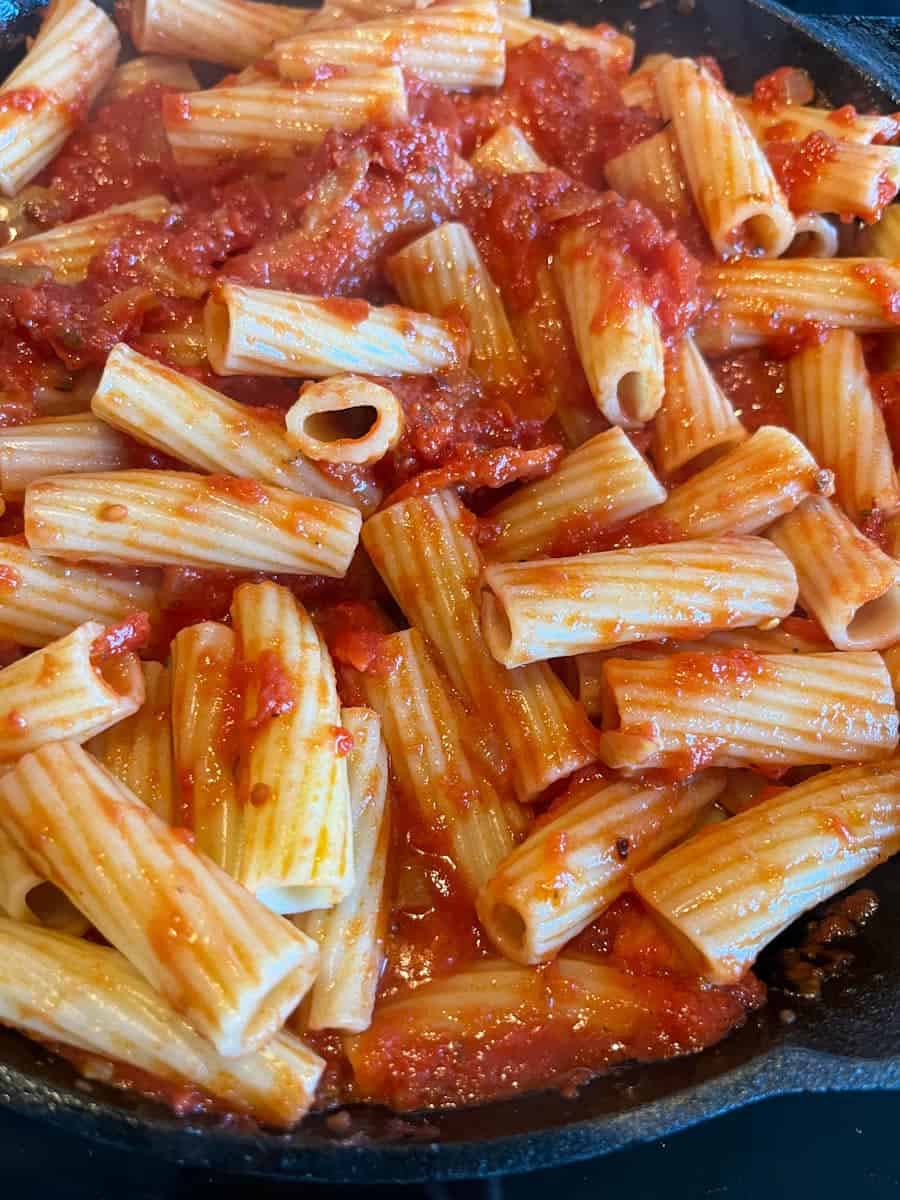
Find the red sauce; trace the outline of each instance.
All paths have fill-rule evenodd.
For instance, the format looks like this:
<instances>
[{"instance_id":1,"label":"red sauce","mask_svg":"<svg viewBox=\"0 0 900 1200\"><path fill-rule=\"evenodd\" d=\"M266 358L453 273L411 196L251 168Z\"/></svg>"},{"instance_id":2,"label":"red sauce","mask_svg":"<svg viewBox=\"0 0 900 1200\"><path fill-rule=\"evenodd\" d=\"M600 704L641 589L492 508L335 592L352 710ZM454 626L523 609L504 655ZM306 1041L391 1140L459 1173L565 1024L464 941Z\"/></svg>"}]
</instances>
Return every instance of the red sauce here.
<instances>
[{"instance_id":1,"label":"red sauce","mask_svg":"<svg viewBox=\"0 0 900 1200\"><path fill-rule=\"evenodd\" d=\"M14 592L22 585L22 579L20 573L14 568L4 565L0 565L0 591L5 592Z\"/></svg>"},{"instance_id":2,"label":"red sauce","mask_svg":"<svg viewBox=\"0 0 900 1200\"><path fill-rule=\"evenodd\" d=\"M684 540L684 532L674 523L663 517L655 515L653 509L625 521L610 525L605 522L602 515L590 513L578 514L561 523L547 552L552 557L560 557L657 544L663 544Z\"/></svg>"},{"instance_id":3,"label":"red sauce","mask_svg":"<svg viewBox=\"0 0 900 1200\"><path fill-rule=\"evenodd\" d=\"M287 714L292 711L296 702L296 684L288 673L280 656L276 650L267 647L251 665L251 678L256 691L256 710L254 716L246 719L247 728L257 730L275 717Z\"/></svg>"},{"instance_id":4,"label":"red sauce","mask_svg":"<svg viewBox=\"0 0 900 1200\"><path fill-rule=\"evenodd\" d=\"M731 357L715 360L711 364L716 379L730 401L742 423L751 433L763 425L777 425L787 427L786 365L783 359L767 357L763 351L751 350Z\"/></svg>"},{"instance_id":5,"label":"red sauce","mask_svg":"<svg viewBox=\"0 0 900 1200\"><path fill-rule=\"evenodd\" d=\"M269 499L268 495L261 485L255 480L222 475L211 475L205 481L206 487L213 493L231 498L244 504L255 505L267 504Z\"/></svg>"},{"instance_id":6,"label":"red sauce","mask_svg":"<svg viewBox=\"0 0 900 1200\"><path fill-rule=\"evenodd\" d=\"M388 623L381 613L371 605L363 602L346 602L318 611L316 615L317 624L327 642L331 655L337 662L345 664L361 672L383 677L389 675L396 666L396 660L386 643L391 631Z\"/></svg>"},{"instance_id":7,"label":"red sauce","mask_svg":"<svg viewBox=\"0 0 900 1200\"><path fill-rule=\"evenodd\" d=\"M508 448L470 453L451 460L439 468L424 472L405 483L388 497L386 505L413 496L419 496L456 486L471 491L481 488L500 488L514 482L528 482L545 477L557 466L564 452L561 445L548 445L532 451Z\"/></svg>"},{"instance_id":8,"label":"red sauce","mask_svg":"<svg viewBox=\"0 0 900 1200\"><path fill-rule=\"evenodd\" d=\"M816 207L814 190L820 181L825 169L838 158L839 147L836 139L820 131L814 131L798 143L783 143L769 142L765 150L793 211L802 212Z\"/></svg>"},{"instance_id":9,"label":"red sauce","mask_svg":"<svg viewBox=\"0 0 900 1200\"><path fill-rule=\"evenodd\" d=\"M141 611L132 614L121 622L108 628L93 641L91 648L91 658L95 661L102 661L110 657L129 652L136 652L147 646L151 635L151 621L148 613Z\"/></svg>"},{"instance_id":10,"label":"red sauce","mask_svg":"<svg viewBox=\"0 0 900 1200\"><path fill-rule=\"evenodd\" d=\"M802 79L805 74L794 67L781 67L756 81L753 88L752 98L754 106L764 111L777 111L781 108L793 104L810 104L814 94L811 81Z\"/></svg>"},{"instance_id":11,"label":"red sauce","mask_svg":"<svg viewBox=\"0 0 900 1200\"><path fill-rule=\"evenodd\" d=\"M0 117L10 114L33 113L48 103L51 99L50 94L44 90L36 87L24 87L0 92ZM0 119L0 125L7 123Z\"/></svg>"},{"instance_id":12,"label":"red sauce","mask_svg":"<svg viewBox=\"0 0 900 1200\"><path fill-rule=\"evenodd\" d=\"M884 318L893 324L900 324L900 290L896 286L892 278L876 260L857 264L853 269L854 274L870 289L881 308Z\"/></svg>"},{"instance_id":13,"label":"red sauce","mask_svg":"<svg viewBox=\"0 0 900 1200\"><path fill-rule=\"evenodd\" d=\"M73 1064L78 1071L86 1077L122 1089L135 1092L149 1100L164 1105L181 1118L218 1111L225 1112L236 1108L236 1098L230 1098L228 1104L216 1100L187 1081L168 1080L127 1063L97 1055L60 1043L47 1042L48 1048Z\"/></svg>"},{"instance_id":14,"label":"red sauce","mask_svg":"<svg viewBox=\"0 0 900 1200\"><path fill-rule=\"evenodd\" d=\"M335 747L335 751L338 757L347 757L352 751L354 744L354 739L352 733L343 727L336 727L334 733Z\"/></svg>"},{"instance_id":15,"label":"red sauce","mask_svg":"<svg viewBox=\"0 0 900 1200\"><path fill-rule=\"evenodd\" d=\"M670 658L673 686L679 694L694 692L708 693L720 685L727 687L741 696L747 694L755 684L772 672L765 657L749 650L736 649L725 653L677 653Z\"/></svg>"},{"instance_id":16,"label":"red sauce","mask_svg":"<svg viewBox=\"0 0 900 1200\"><path fill-rule=\"evenodd\" d=\"M330 315L354 328L367 319L370 313L370 307L365 301L354 299L344 299L337 297L320 300L320 307Z\"/></svg>"}]
</instances>

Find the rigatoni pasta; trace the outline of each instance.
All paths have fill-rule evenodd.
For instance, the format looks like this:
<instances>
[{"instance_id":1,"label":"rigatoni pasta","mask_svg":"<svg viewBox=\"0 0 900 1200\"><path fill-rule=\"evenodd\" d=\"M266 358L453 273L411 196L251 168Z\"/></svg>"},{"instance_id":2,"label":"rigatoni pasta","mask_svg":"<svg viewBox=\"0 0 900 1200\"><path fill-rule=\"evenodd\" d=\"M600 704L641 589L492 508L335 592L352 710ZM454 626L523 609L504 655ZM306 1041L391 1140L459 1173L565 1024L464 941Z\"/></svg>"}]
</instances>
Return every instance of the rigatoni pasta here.
<instances>
[{"instance_id":1,"label":"rigatoni pasta","mask_svg":"<svg viewBox=\"0 0 900 1200\"><path fill-rule=\"evenodd\" d=\"M0 490L5 500L21 500L29 483L52 475L125 469L134 465L136 449L131 441L91 414L50 417L0 432Z\"/></svg>"},{"instance_id":2,"label":"rigatoni pasta","mask_svg":"<svg viewBox=\"0 0 900 1200\"><path fill-rule=\"evenodd\" d=\"M273 44L302 30L310 18L307 10L286 5L262 3L251 0L135 0L130 9L132 38L137 48L144 53L154 52L242 67L263 56Z\"/></svg>"},{"instance_id":3,"label":"rigatoni pasta","mask_svg":"<svg viewBox=\"0 0 900 1200\"><path fill-rule=\"evenodd\" d=\"M391 390L357 375L334 376L327 381L305 385L285 418L287 441L312 460L336 463L366 464L379 461L399 441L403 428L403 413L399 402Z\"/></svg>"}]
</instances>

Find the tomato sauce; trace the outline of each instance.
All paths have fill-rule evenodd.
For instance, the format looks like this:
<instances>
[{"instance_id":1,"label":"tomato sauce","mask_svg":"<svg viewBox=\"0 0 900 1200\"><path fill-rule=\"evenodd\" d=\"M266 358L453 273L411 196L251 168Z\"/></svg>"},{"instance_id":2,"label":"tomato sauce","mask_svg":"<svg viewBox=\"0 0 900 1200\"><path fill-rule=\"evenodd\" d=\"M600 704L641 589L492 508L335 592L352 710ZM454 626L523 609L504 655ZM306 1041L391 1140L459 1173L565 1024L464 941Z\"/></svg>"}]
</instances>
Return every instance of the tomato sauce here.
<instances>
[{"instance_id":1,"label":"tomato sauce","mask_svg":"<svg viewBox=\"0 0 900 1200\"><path fill-rule=\"evenodd\" d=\"M769 356L759 350L750 350L740 354L716 360L710 364L718 384L722 388L744 426L751 432L764 425L775 425L788 427L786 369L785 360Z\"/></svg>"},{"instance_id":2,"label":"tomato sauce","mask_svg":"<svg viewBox=\"0 0 900 1200\"><path fill-rule=\"evenodd\" d=\"M296 685L294 680L288 673L278 652L271 648L265 648L253 664L253 681L256 693L256 710L253 716L246 721L248 728L255 731L261 728L276 716L284 715L292 711L296 703Z\"/></svg>"},{"instance_id":3,"label":"tomato sauce","mask_svg":"<svg viewBox=\"0 0 900 1200\"><path fill-rule=\"evenodd\" d=\"M93 641L91 648L91 660L102 661L120 654L139 651L148 645L151 635L151 626L149 614L145 612L136 612L116 625L109 627Z\"/></svg>"}]
</instances>

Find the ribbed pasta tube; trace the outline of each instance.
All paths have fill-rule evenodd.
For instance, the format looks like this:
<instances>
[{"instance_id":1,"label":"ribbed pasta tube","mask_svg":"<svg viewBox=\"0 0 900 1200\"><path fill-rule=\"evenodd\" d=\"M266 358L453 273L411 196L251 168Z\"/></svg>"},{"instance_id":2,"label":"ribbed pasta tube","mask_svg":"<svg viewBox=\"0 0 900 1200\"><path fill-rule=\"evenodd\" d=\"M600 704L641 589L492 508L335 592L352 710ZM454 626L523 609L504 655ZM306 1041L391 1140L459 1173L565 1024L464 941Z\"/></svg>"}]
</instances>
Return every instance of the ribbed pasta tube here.
<instances>
[{"instance_id":1,"label":"ribbed pasta tube","mask_svg":"<svg viewBox=\"0 0 900 1200\"><path fill-rule=\"evenodd\" d=\"M0 88L0 192L12 197L51 161L110 77L121 45L114 24L104 12L89 0L52 0L33 45Z\"/></svg>"},{"instance_id":2,"label":"ribbed pasta tube","mask_svg":"<svg viewBox=\"0 0 900 1200\"><path fill-rule=\"evenodd\" d=\"M171 679L169 669L157 662L149 661L141 664L145 699L138 711L91 740L85 748L111 773L163 820L171 824L180 824L173 761L171 706L172 702Z\"/></svg>"},{"instance_id":3,"label":"ribbed pasta tube","mask_svg":"<svg viewBox=\"0 0 900 1200\"><path fill-rule=\"evenodd\" d=\"M351 132L373 122L390 125L402 122L407 118L406 92L401 71L394 67L359 75L338 75L302 86L269 79L195 92L169 95L163 98L163 119L167 140L179 165L201 167L246 156L255 164L290 162L300 151L317 148L331 130Z\"/></svg>"},{"instance_id":4,"label":"ribbed pasta tube","mask_svg":"<svg viewBox=\"0 0 900 1200\"><path fill-rule=\"evenodd\" d=\"M764 947L805 910L839 892L900 849L900 759L895 757L882 762L824 772L696 835L638 874L634 884L640 896L665 923L708 978L719 983L736 982Z\"/></svg>"},{"instance_id":5,"label":"ribbed pasta tube","mask_svg":"<svg viewBox=\"0 0 900 1200\"><path fill-rule=\"evenodd\" d=\"M622 97L627 106L642 108L656 117L660 117L659 101L656 93L655 78L661 67L672 60L673 56L667 53L645 55L638 67L623 81L620 88Z\"/></svg>"},{"instance_id":6,"label":"ribbed pasta tube","mask_svg":"<svg viewBox=\"0 0 900 1200\"><path fill-rule=\"evenodd\" d=\"M345 743L334 672L329 652L307 613L285 587L266 582L239 585L232 600L232 618L238 641L238 656L246 677L240 726L241 750L239 795L244 811L235 876L275 912L295 913L336 903L348 894L354 883L352 827Z\"/></svg>"},{"instance_id":7,"label":"ribbed pasta tube","mask_svg":"<svg viewBox=\"0 0 900 1200\"><path fill-rule=\"evenodd\" d=\"M706 266L701 274L704 287L717 303L701 321L696 334L698 346L705 352L725 353L762 345L806 324L852 329L859 333L877 333L896 329L897 321L891 310L890 299L900 288L900 261L860 258L791 258L778 260L746 259L738 263Z\"/></svg>"},{"instance_id":8,"label":"ribbed pasta tube","mask_svg":"<svg viewBox=\"0 0 900 1200\"><path fill-rule=\"evenodd\" d=\"M392 670L386 675L358 672L347 666L341 672L348 682L379 715L396 783L401 796L432 839L437 834L446 841L447 855L454 863L460 882L472 897L495 871L529 823L524 810L506 792L483 751L483 732L440 672L421 634L416 629L390 635L382 647Z\"/></svg>"},{"instance_id":9,"label":"ribbed pasta tube","mask_svg":"<svg viewBox=\"0 0 900 1200\"><path fill-rule=\"evenodd\" d=\"M629 428L640 427L660 409L664 392L663 348L657 319L649 304L634 299L621 305L614 299L618 292L618 283L601 241L589 230L577 227L562 235L554 265L555 276L565 301L579 355L597 406L610 423Z\"/></svg>"},{"instance_id":10,"label":"ribbed pasta tube","mask_svg":"<svg viewBox=\"0 0 900 1200\"><path fill-rule=\"evenodd\" d=\"M28 860L16 844L0 828L0 912L16 921L42 925L79 936L88 931L89 924L61 891L34 871Z\"/></svg>"},{"instance_id":11,"label":"ribbed pasta tube","mask_svg":"<svg viewBox=\"0 0 900 1200\"><path fill-rule=\"evenodd\" d=\"M795 225L795 237L785 255L791 257L830 258L835 256L839 249L839 236L835 222L821 213L804 213L796 216Z\"/></svg>"},{"instance_id":12,"label":"ribbed pasta tube","mask_svg":"<svg viewBox=\"0 0 900 1200\"><path fill-rule=\"evenodd\" d=\"M797 581L790 561L762 538L728 537L643 547L532 562L488 565L483 573L482 627L488 646L499 662L511 667L546 659L663 637L701 636L716 630L765 624L790 614L797 599Z\"/></svg>"},{"instance_id":13,"label":"ribbed pasta tube","mask_svg":"<svg viewBox=\"0 0 900 1200\"><path fill-rule=\"evenodd\" d=\"M448 91L500 86L505 76L505 46L497 4L492 0L451 0L422 9L401 12L344 27L306 32L277 46L272 54L281 75L292 80L313 77L318 67L335 64L357 72L375 67L396 66Z\"/></svg>"},{"instance_id":14,"label":"ribbed pasta tube","mask_svg":"<svg viewBox=\"0 0 900 1200\"><path fill-rule=\"evenodd\" d=\"M667 357L665 375L665 396L655 419L650 452L657 469L666 477L689 464L696 468L707 464L713 458L746 438L747 433L690 335L686 335Z\"/></svg>"},{"instance_id":15,"label":"ribbed pasta tube","mask_svg":"<svg viewBox=\"0 0 900 1200\"><path fill-rule=\"evenodd\" d=\"M762 426L749 438L674 489L655 515L677 527L685 537L714 537L726 534L754 534L764 529L811 495L831 495L835 489L832 471L820 468L802 441L780 426Z\"/></svg>"},{"instance_id":16,"label":"ribbed pasta tube","mask_svg":"<svg viewBox=\"0 0 900 1200\"><path fill-rule=\"evenodd\" d=\"M201 855L77 745L69 742L46 746L24 758L0 780L0 823L38 872L57 885L162 996L225 1056L244 1055L267 1043L309 988L317 967L318 949L313 941L268 910L210 860Z\"/></svg>"},{"instance_id":17,"label":"ribbed pasta tube","mask_svg":"<svg viewBox=\"0 0 900 1200\"><path fill-rule=\"evenodd\" d=\"M604 173L610 186L621 195L638 201L647 207L666 225L679 228L697 217L677 142L670 127L644 139L604 164Z\"/></svg>"},{"instance_id":18,"label":"ribbed pasta tube","mask_svg":"<svg viewBox=\"0 0 900 1200\"><path fill-rule=\"evenodd\" d=\"M525 135L517 125L508 124L500 127L473 153L470 159L471 164L481 170L493 170L505 174L533 172L547 170L546 165L533 148Z\"/></svg>"},{"instance_id":19,"label":"ribbed pasta tube","mask_svg":"<svg viewBox=\"0 0 900 1200\"><path fill-rule=\"evenodd\" d=\"M622 430L615 427L593 437L564 458L558 469L544 479L524 486L488 511L486 518L499 531L484 547L487 557L494 561L514 561L534 557L549 550L559 536L583 527L591 531L615 524L664 501L667 494L645 460Z\"/></svg>"},{"instance_id":20,"label":"ribbed pasta tube","mask_svg":"<svg viewBox=\"0 0 900 1200\"><path fill-rule=\"evenodd\" d=\"M898 134L897 118L886 114L860 113L846 105L838 110L791 104L759 104L747 99L736 98L735 103L755 135L762 141L801 141L812 133L824 133L844 143L867 145L875 139L890 141Z\"/></svg>"},{"instance_id":21,"label":"ribbed pasta tube","mask_svg":"<svg viewBox=\"0 0 900 1200\"><path fill-rule=\"evenodd\" d=\"M189 377L139 353L120 343L110 353L91 405L95 415L116 428L199 469L251 479L312 496L352 504L354 499L298 453L280 426L258 416L250 406L240 404Z\"/></svg>"},{"instance_id":22,"label":"ribbed pasta tube","mask_svg":"<svg viewBox=\"0 0 900 1200\"><path fill-rule=\"evenodd\" d=\"M549 785L594 760L596 734L577 702L546 663L513 672L506 671L491 655L480 629L477 600L482 562L469 523L471 517L451 492L443 492L399 502L375 515L366 524L363 537L367 553L411 623L423 632L434 647L452 683L464 700L499 737L519 800L533 800Z\"/></svg>"},{"instance_id":23,"label":"ribbed pasta tube","mask_svg":"<svg viewBox=\"0 0 900 1200\"><path fill-rule=\"evenodd\" d=\"M206 304L205 319L210 361L218 374L258 374L323 378L348 372L378 375L429 374L466 362L468 355L468 339L458 329L441 320L395 306L376 308L361 300L326 299L228 283L219 286Z\"/></svg>"},{"instance_id":24,"label":"ribbed pasta tube","mask_svg":"<svg viewBox=\"0 0 900 1200\"><path fill-rule=\"evenodd\" d=\"M387 274L400 299L411 308L428 312L439 318L455 312L463 317L471 332L471 367L489 386L523 382L527 373L525 361L515 340L498 289L491 278L467 227L450 221L414 241L387 261Z\"/></svg>"},{"instance_id":25,"label":"ribbed pasta tube","mask_svg":"<svg viewBox=\"0 0 900 1200\"><path fill-rule=\"evenodd\" d=\"M819 621L835 647L844 650L872 650L885 648L900 640L900 564L859 531L838 507L825 498L811 497L769 529L767 535L793 563L798 578L800 602L808 613Z\"/></svg>"},{"instance_id":26,"label":"ribbed pasta tube","mask_svg":"<svg viewBox=\"0 0 900 1200\"><path fill-rule=\"evenodd\" d=\"M205 476L169 471L122 471L57 477L30 484L25 497L25 535L31 547L55 557L116 563L163 564L269 572L316 573L339 577L345 573L357 546L361 517L355 509L230 476Z\"/></svg>"},{"instance_id":27,"label":"ribbed pasta tube","mask_svg":"<svg viewBox=\"0 0 900 1200\"><path fill-rule=\"evenodd\" d=\"M816 159L816 169L807 177L802 175L791 190L790 200L794 210L839 214L846 220L854 218L869 221L878 220L886 204L896 193L900 180L900 148L881 145L863 145L842 141L824 141L820 146L821 160ZM795 154L803 161L809 158L809 148L803 142L787 147L787 155ZM785 165L790 170L792 160L789 156ZM780 157L784 148L778 147L777 152Z\"/></svg>"},{"instance_id":28,"label":"ribbed pasta tube","mask_svg":"<svg viewBox=\"0 0 900 1200\"><path fill-rule=\"evenodd\" d=\"M77 1068L89 1078L116 1086L135 1088L135 1074L142 1075L152 1097L154 1079L193 1089L265 1125L287 1130L299 1121L310 1107L325 1063L292 1034L280 1033L254 1053L232 1060L219 1055L115 950L49 931L0 919L0 1022L35 1038L73 1049Z\"/></svg>"},{"instance_id":29,"label":"ribbed pasta tube","mask_svg":"<svg viewBox=\"0 0 900 1200\"><path fill-rule=\"evenodd\" d=\"M347 375L304 386L285 418L288 442L310 459L334 463L364 464L377 462L398 442L403 429L403 413L399 401L389 389L359 376Z\"/></svg>"},{"instance_id":30,"label":"ribbed pasta tube","mask_svg":"<svg viewBox=\"0 0 900 1200\"><path fill-rule=\"evenodd\" d=\"M764 153L726 89L703 66L690 59L674 59L662 66L655 76L655 86L663 116L671 122L693 198L716 251L723 257L759 253L776 258L788 248L795 234L794 217Z\"/></svg>"},{"instance_id":31,"label":"ribbed pasta tube","mask_svg":"<svg viewBox=\"0 0 900 1200\"><path fill-rule=\"evenodd\" d=\"M152 570L119 576L99 568L66 564L38 555L17 541L0 539L0 638L27 646L40 647L69 633L76 627L94 619L108 625L114 625L136 611L146 612L153 626L158 616L157 587Z\"/></svg>"},{"instance_id":32,"label":"ribbed pasta tube","mask_svg":"<svg viewBox=\"0 0 900 1200\"><path fill-rule=\"evenodd\" d=\"M21 500L28 485L37 480L56 475L123 469L133 464L136 449L129 440L89 413L45 418L37 421L0 430L0 490L6 500Z\"/></svg>"},{"instance_id":33,"label":"ribbed pasta tube","mask_svg":"<svg viewBox=\"0 0 900 1200\"><path fill-rule=\"evenodd\" d=\"M46 743L68 739L83 742L136 712L144 700L144 684L139 661L133 654L125 653L93 661L92 652L96 639L105 632L101 622L87 622L70 633L4 668L0 673L0 764L7 764Z\"/></svg>"},{"instance_id":34,"label":"ribbed pasta tube","mask_svg":"<svg viewBox=\"0 0 900 1200\"><path fill-rule=\"evenodd\" d=\"M309 912L294 921L320 945L320 969L309 1000L308 1028L360 1032L370 1025L382 963L387 911L385 880L390 834L388 799L388 764L379 717L371 710L363 708L344 708L341 723L353 739L348 766L353 826L353 853L357 880L352 890L334 909Z\"/></svg>"},{"instance_id":35,"label":"ribbed pasta tube","mask_svg":"<svg viewBox=\"0 0 900 1200\"><path fill-rule=\"evenodd\" d=\"M577 784L501 865L477 896L477 911L484 928L500 952L517 963L533 964L548 960L628 889L633 875L691 832L700 813L713 802L724 786L724 771L705 772L683 786L654 787L642 782L600 780Z\"/></svg>"},{"instance_id":36,"label":"ribbed pasta tube","mask_svg":"<svg viewBox=\"0 0 900 1200\"><path fill-rule=\"evenodd\" d=\"M690 771L700 765L735 767L754 765L779 767L873 761L885 757L897 748L898 720L890 678L881 656L874 652L766 655L734 650L723 654L681 653L650 660L608 658L603 669L603 733L601 754L608 766L631 773L656 768Z\"/></svg>"},{"instance_id":37,"label":"ribbed pasta tube","mask_svg":"<svg viewBox=\"0 0 900 1200\"><path fill-rule=\"evenodd\" d=\"M214 622L201 622L182 629L171 642L172 679L171 716L174 765L178 791L175 798L174 822L193 831L198 849L231 874L235 873L240 846L243 806L239 803L235 775L239 733L237 724L240 680L237 667L236 635L230 627Z\"/></svg>"},{"instance_id":38,"label":"ribbed pasta tube","mask_svg":"<svg viewBox=\"0 0 900 1200\"><path fill-rule=\"evenodd\" d=\"M803 350L789 359L787 374L788 409L791 426L821 465L834 471L837 499L852 518L858 519L873 507L891 512L900 505L900 487L882 413L872 393L859 336L848 330L835 330L821 343Z\"/></svg>"},{"instance_id":39,"label":"ribbed pasta tube","mask_svg":"<svg viewBox=\"0 0 900 1200\"><path fill-rule=\"evenodd\" d=\"M104 97L119 98L141 90L150 84L155 83L184 92L199 90L200 85L188 62L180 58L153 54L139 56L119 65L116 69L104 93Z\"/></svg>"},{"instance_id":40,"label":"ribbed pasta tube","mask_svg":"<svg viewBox=\"0 0 900 1200\"><path fill-rule=\"evenodd\" d=\"M282 4L255 3L250 0L135 0L131 7L131 35L136 47L143 53L153 52L209 61L235 67L247 66L264 55L272 45L301 31L310 18L309 10Z\"/></svg>"},{"instance_id":41,"label":"ribbed pasta tube","mask_svg":"<svg viewBox=\"0 0 900 1200\"><path fill-rule=\"evenodd\" d=\"M888 206L879 220L861 231L857 240L859 251L872 257L894 259L900 258L900 205L893 204Z\"/></svg>"},{"instance_id":42,"label":"ribbed pasta tube","mask_svg":"<svg viewBox=\"0 0 900 1200\"><path fill-rule=\"evenodd\" d=\"M91 259L115 240L133 228L137 222L162 223L172 210L170 202L163 196L147 197L98 212L83 218L13 242L0 250L0 265L6 273L14 273L16 268L43 268L49 271L57 283L76 283L85 279Z\"/></svg>"},{"instance_id":43,"label":"ribbed pasta tube","mask_svg":"<svg viewBox=\"0 0 900 1200\"><path fill-rule=\"evenodd\" d=\"M553 22L503 12L503 36L508 46L517 47L537 38L563 44L567 49L589 49L598 55L608 69L618 74L624 74L630 68L634 51L634 40L611 26L602 23L593 27L587 27L571 22Z\"/></svg>"}]
</instances>

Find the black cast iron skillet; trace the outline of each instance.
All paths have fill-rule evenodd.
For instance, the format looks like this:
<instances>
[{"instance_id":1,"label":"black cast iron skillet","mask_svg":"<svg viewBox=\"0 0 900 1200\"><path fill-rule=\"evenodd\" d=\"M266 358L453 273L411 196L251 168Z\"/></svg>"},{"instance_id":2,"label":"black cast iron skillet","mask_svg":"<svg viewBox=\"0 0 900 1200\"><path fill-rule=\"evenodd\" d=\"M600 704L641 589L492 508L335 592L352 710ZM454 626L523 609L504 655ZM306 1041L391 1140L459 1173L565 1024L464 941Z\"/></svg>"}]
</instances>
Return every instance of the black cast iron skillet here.
<instances>
[{"instance_id":1,"label":"black cast iron skillet","mask_svg":"<svg viewBox=\"0 0 900 1200\"><path fill-rule=\"evenodd\" d=\"M282 1136L224 1127L212 1120L179 1120L157 1106L117 1091L78 1081L69 1067L13 1033L0 1032L0 1102L25 1115L43 1118L77 1134L155 1154L193 1166L344 1183L406 1183L520 1171L557 1165L666 1135L713 1116L763 1098L792 1092L900 1088L900 860L880 868L868 880L880 896L881 910L854 947L857 959L849 973L826 987L822 1001L798 1004L772 991L769 1006L723 1044L699 1056L620 1071L591 1083L574 1100L546 1092L477 1108L411 1118L405 1123L380 1110L360 1110L350 1143L331 1134L322 1117L311 1118L295 1134ZM678 12L674 0L663 0L642 11L637 0L536 0L540 16L632 26L637 36L639 54L664 50L717 55L733 88L746 89L757 76L786 63L807 67L832 102L889 110L900 106L900 62L857 34L835 44L813 21L795 17L771 0L698 0L691 13ZM39 0L0 0L0 67L6 74L35 18ZM778 1016L788 1005L798 1015L790 1025ZM771 951L759 967L764 979L771 974ZM782 944L800 939L797 929L784 934Z\"/></svg>"}]
</instances>

